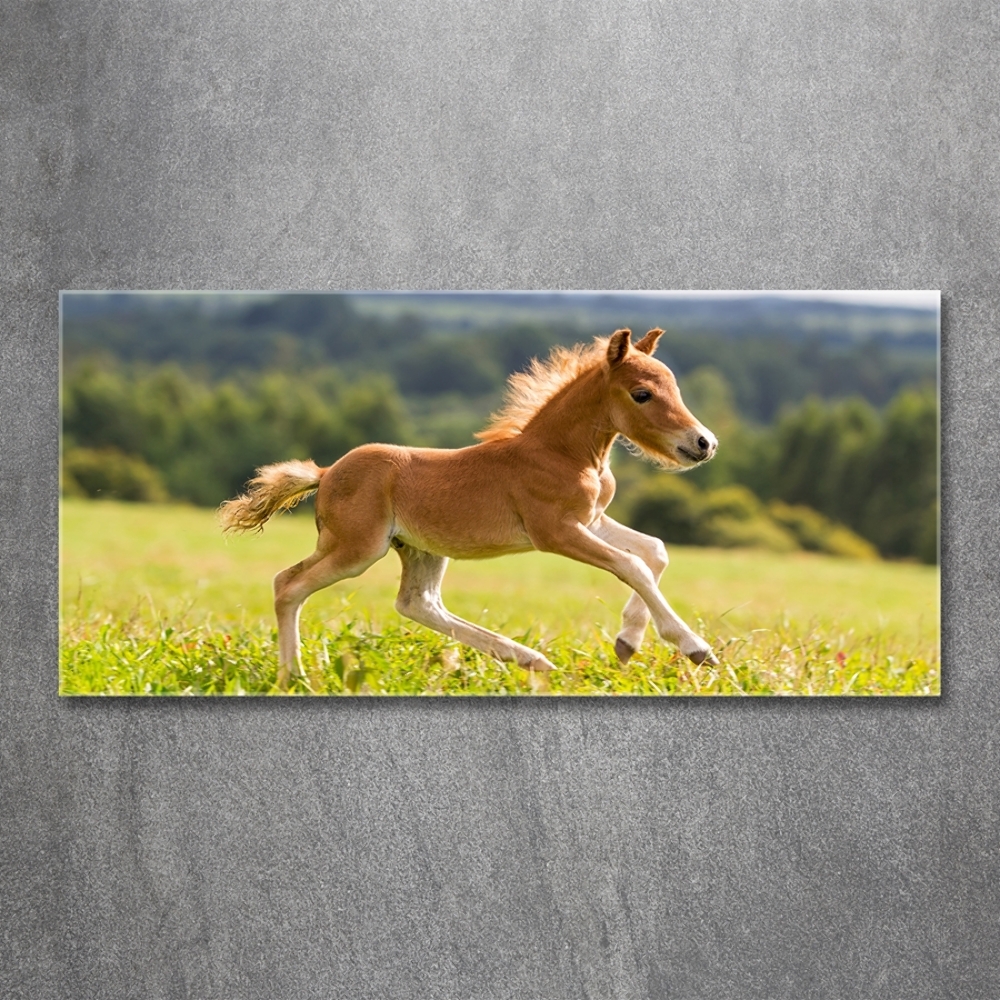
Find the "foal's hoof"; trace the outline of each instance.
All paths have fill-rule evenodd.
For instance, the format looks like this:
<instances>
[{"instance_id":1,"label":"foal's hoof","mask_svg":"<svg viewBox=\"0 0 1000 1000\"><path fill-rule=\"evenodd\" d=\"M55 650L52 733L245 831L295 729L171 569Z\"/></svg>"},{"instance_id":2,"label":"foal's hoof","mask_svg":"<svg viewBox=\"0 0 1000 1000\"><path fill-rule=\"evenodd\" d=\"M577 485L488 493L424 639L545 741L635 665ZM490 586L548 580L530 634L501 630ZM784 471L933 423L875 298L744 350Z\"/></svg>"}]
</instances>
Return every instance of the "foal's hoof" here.
<instances>
[{"instance_id":1,"label":"foal's hoof","mask_svg":"<svg viewBox=\"0 0 1000 1000\"><path fill-rule=\"evenodd\" d=\"M547 673L555 669L554 665L543 655L539 653L534 653L531 658L524 661L518 659L518 664L528 671L530 675L536 673Z\"/></svg>"},{"instance_id":2,"label":"foal's hoof","mask_svg":"<svg viewBox=\"0 0 1000 1000\"><path fill-rule=\"evenodd\" d=\"M706 662L710 665L714 666L718 665L719 661L710 648L703 650L696 650L686 654L691 661L697 665L700 665Z\"/></svg>"},{"instance_id":3,"label":"foal's hoof","mask_svg":"<svg viewBox=\"0 0 1000 1000\"><path fill-rule=\"evenodd\" d=\"M626 665L637 650L622 638L618 637L615 642L615 652L618 659L622 665Z\"/></svg>"}]
</instances>

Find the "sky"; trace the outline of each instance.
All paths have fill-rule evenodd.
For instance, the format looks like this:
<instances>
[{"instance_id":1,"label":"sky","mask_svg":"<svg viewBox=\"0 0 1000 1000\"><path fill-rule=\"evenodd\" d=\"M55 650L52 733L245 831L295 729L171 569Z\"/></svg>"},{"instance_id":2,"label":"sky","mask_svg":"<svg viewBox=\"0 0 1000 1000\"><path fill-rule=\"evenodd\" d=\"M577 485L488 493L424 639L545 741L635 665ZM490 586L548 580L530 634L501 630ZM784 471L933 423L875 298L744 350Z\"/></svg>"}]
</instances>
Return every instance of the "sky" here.
<instances>
[{"instance_id":1,"label":"sky","mask_svg":"<svg viewBox=\"0 0 1000 1000\"><path fill-rule=\"evenodd\" d=\"M915 308L937 312L940 308L940 292L935 290L755 290L711 290L699 289L677 290L577 290L559 289L554 294L579 295L623 295L648 297L652 299L699 299L773 297L861 304L875 306ZM220 302L232 303L261 296L270 297L278 293L274 291L176 292L139 291L128 293L169 298L191 294L205 298L217 296ZM373 296L394 294L386 291L358 291L346 293ZM461 295L477 294L475 290L457 289L452 291ZM403 295L420 294L415 290L400 290ZM552 295L551 291L531 290L543 295ZM445 294L450 290L433 290L435 295ZM94 292L74 291L71 295L90 294ZM505 290L483 290L491 295ZM510 290L522 294L530 290Z\"/></svg>"},{"instance_id":2,"label":"sky","mask_svg":"<svg viewBox=\"0 0 1000 1000\"><path fill-rule=\"evenodd\" d=\"M940 302L940 292L935 290L902 290L894 291L872 290L743 290L721 291L690 290L686 291L656 291L631 293L656 297L669 298L678 297L689 298L693 297L718 298L724 297L743 298L758 296L774 296L812 300L832 301L870 305L905 307L938 310Z\"/></svg>"}]
</instances>

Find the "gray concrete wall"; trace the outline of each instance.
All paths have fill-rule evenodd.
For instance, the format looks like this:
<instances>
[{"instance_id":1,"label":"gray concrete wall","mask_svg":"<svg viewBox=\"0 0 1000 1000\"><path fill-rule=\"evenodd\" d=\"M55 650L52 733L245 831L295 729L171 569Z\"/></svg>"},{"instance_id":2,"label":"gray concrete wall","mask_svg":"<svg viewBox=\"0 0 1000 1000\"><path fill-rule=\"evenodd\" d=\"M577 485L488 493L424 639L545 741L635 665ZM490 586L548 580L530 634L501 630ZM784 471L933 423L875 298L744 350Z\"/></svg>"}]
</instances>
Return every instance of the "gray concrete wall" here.
<instances>
[{"instance_id":1,"label":"gray concrete wall","mask_svg":"<svg viewBox=\"0 0 1000 1000\"><path fill-rule=\"evenodd\" d=\"M987 997L1000 995L997 586L998 176L999 19L991 4L898 1L878 4L557 2L545 4L387 3L54 3L8 5L0 32L2 288L0 336L0 833L0 996L16 998L714 998ZM58 290L62 288L649 288L942 288L944 697L925 702L461 701L182 702L57 699Z\"/></svg>"}]
</instances>

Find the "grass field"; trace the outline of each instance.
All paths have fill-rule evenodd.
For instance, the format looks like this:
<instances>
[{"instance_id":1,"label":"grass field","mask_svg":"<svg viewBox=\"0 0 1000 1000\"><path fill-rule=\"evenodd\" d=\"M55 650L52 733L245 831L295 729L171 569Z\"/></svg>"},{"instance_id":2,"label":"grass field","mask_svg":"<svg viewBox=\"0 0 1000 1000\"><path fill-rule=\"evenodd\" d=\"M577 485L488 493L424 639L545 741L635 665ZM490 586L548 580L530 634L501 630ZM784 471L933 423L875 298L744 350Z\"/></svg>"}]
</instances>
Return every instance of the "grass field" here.
<instances>
[{"instance_id":1,"label":"grass field","mask_svg":"<svg viewBox=\"0 0 1000 1000\"><path fill-rule=\"evenodd\" d=\"M936 695L940 690L938 569L910 564L857 562L801 553L788 556L756 551L673 547L661 588L677 612L714 644L721 665L696 667L649 631L643 649L623 668L614 658L613 641L628 589L606 573L539 552L488 561L451 564L443 591L448 608L463 617L542 649L558 668L541 681L403 619L393 609L399 566L392 552L357 580L343 582L310 598L302 615L304 677L291 690L301 694L665 694L802 695L881 694ZM64 500L61 517L61 694L274 694L277 658L270 585L274 573L310 553L316 536L311 516L279 516L259 535L223 538L212 511L190 507Z\"/></svg>"}]
</instances>

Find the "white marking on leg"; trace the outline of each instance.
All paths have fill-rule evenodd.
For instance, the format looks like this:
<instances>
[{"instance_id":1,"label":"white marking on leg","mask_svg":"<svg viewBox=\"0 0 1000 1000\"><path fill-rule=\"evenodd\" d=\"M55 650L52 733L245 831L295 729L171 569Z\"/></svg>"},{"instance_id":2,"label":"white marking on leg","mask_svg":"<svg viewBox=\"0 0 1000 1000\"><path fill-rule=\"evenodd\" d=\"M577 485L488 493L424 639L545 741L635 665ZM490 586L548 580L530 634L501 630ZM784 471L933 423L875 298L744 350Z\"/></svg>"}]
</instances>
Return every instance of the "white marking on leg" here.
<instances>
[{"instance_id":1,"label":"white marking on leg","mask_svg":"<svg viewBox=\"0 0 1000 1000\"><path fill-rule=\"evenodd\" d=\"M589 530L596 536L623 551L638 555L648 566L658 587L660 578L669 562L667 550L660 539L639 532L625 526L604 515ZM622 627L616 639L616 652L625 663L640 647L651 616L647 605L634 590L624 608L622 616Z\"/></svg>"},{"instance_id":2,"label":"white marking on leg","mask_svg":"<svg viewBox=\"0 0 1000 1000\"><path fill-rule=\"evenodd\" d=\"M402 566L400 589L395 605L400 614L502 661L515 662L529 670L551 670L554 666L541 653L482 627L473 624L449 612L441 600L440 587L449 560L406 545L398 551Z\"/></svg>"},{"instance_id":3,"label":"white marking on leg","mask_svg":"<svg viewBox=\"0 0 1000 1000\"><path fill-rule=\"evenodd\" d=\"M580 523L563 522L557 525L548 525L543 535L536 531L533 540L541 550L555 552L610 571L634 590L646 605L650 612L657 631L661 637L675 643L685 655L699 663L706 659L714 661L709 644L691 630L665 600L649 567L639 556L622 550L599 537Z\"/></svg>"}]
</instances>

